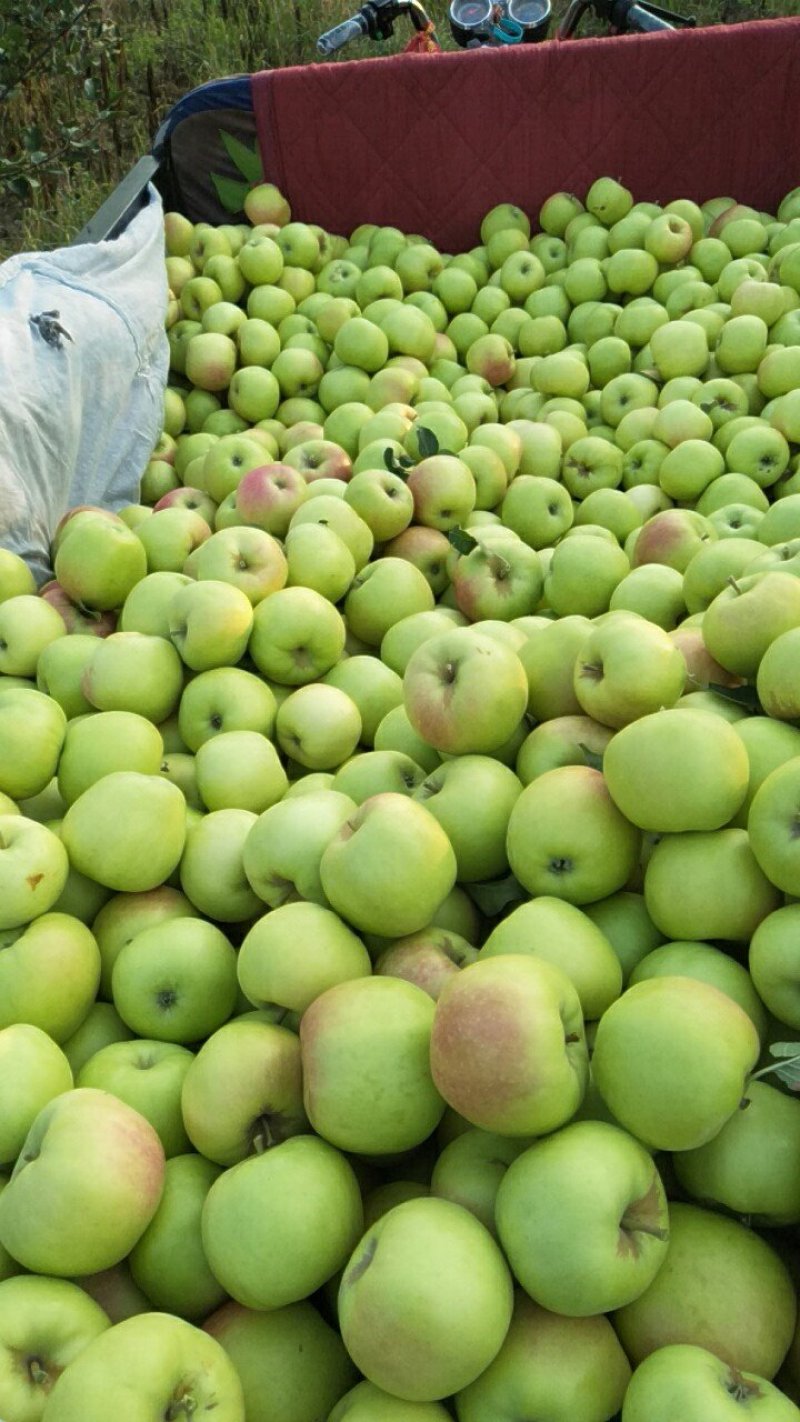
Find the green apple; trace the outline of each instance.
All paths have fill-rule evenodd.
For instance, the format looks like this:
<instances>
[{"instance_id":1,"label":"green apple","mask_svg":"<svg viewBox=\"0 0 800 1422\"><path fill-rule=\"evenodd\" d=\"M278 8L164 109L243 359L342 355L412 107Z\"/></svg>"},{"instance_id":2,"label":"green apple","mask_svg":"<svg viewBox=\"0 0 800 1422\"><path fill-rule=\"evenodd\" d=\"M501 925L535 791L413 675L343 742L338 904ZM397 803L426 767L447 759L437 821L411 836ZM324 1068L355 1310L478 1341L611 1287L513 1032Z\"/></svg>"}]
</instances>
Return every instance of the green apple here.
<instances>
[{"instance_id":1,"label":"green apple","mask_svg":"<svg viewBox=\"0 0 800 1422\"><path fill-rule=\"evenodd\" d=\"M681 653L663 629L639 617L620 614L593 628L582 645L575 662L574 687L576 698L584 712L603 724L617 728L631 724L662 707L674 706L683 691L686 671Z\"/></svg>"},{"instance_id":2,"label":"green apple","mask_svg":"<svg viewBox=\"0 0 800 1422\"><path fill-rule=\"evenodd\" d=\"M624 984L629 980L632 971L638 962L664 942L664 937L652 922L642 894L624 890L596 903L586 906L583 911L600 929L612 947L621 964Z\"/></svg>"},{"instance_id":3,"label":"green apple","mask_svg":"<svg viewBox=\"0 0 800 1422\"><path fill-rule=\"evenodd\" d=\"M226 1294L211 1272L202 1249L200 1223L203 1204L211 1186L220 1173L219 1167L198 1155L181 1154L167 1160L162 1195L155 1215L130 1254L130 1269L135 1282L146 1294L155 1310L162 1310L190 1320L200 1320L224 1301Z\"/></svg>"},{"instance_id":4,"label":"green apple","mask_svg":"<svg viewBox=\"0 0 800 1422\"><path fill-rule=\"evenodd\" d=\"M159 776L132 771L112 771L83 791L68 809L62 824L63 843L73 867L109 888L127 892L150 890L163 883L175 869L183 852L186 830L186 801L178 788Z\"/></svg>"},{"instance_id":5,"label":"green apple","mask_svg":"<svg viewBox=\"0 0 800 1422\"><path fill-rule=\"evenodd\" d=\"M63 1372L91 1342L111 1325L104 1310L76 1284L60 1279L32 1276L7 1279L0 1286L0 1406L9 1422L39 1422L53 1386Z\"/></svg>"},{"instance_id":6,"label":"green apple","mask_svg":"<svg viewBox=\"0 0 800 1422\"><path fill-rule=\"evenodd\" d=\"M749 969L754 984L764 1003L779 1021L793 1027L800 1025L800 992L798 988L795 962L796 954L794 934L800 921L800 908L793 902L765 916L752 936L749 949Z\"/></svg>"},{"instance_id":7,"label":"green apple","mask_svg":"<svg viewBox=\"0 0 800 1422\"><path fill-rule=\"evenodd\" d=\"M344 648L345 625L341 614L322 594L310 588L293 587L280 590L259 604L254 613L252 633L249 644L250 655L261 673L286 686L302 686L325 674L339 658Z\"/></svg>"},{"instance_id":8,"label":"green apple","mask_svg":"<svg viewBox=\"0 0 800 1422\"><path fill-rule=\"evenodd\" d=\"M276 736L281 749L291 761L310 770L334 770L353 754L361 736L361 717L355 702L343 691L319 681L310 682L292 691L279 706L276 721Z\"/></svg>"},{"instance_id":9,"label":"green apple","mask_svg":"<svg viewBox=\"0 0 800 1422\"><path fill-rule=\"evenodd\" d=\"M41 1109L52 1099L72 1089L73 1081L72 1070L64 1053L51 1037L39 1027L19 1021L0 1030L0 1156L0 1160L13 1164L20 1152L31 1125Z\"/></svg>"},{"instance_id":10,"label":"green apple","mask_svg":"<svg viewBox=\"0 0 800 1422\"><path fill-rule=\"evenodd\" d=\"M194 761L199 794L205 807L210 811L232 808L245 810L260 814L281 799L288 785L288 780L274 745L264 734L250 730L222 732L207 741L199 748Z\"/></svg>"},{"instance_id":11,"label":"green apple","mask_svg":"<svg viewBox=\"0 0 800 1422\"><path fill-rule=\"evenodd\" d=\"M217 1422L244 1422L245 1412L241 1384L232 1362L214 1339L184 1320L167 1313L154 1311L122 1320L95 1339L61 1375L46 1405L52 1422L102 1422L110 1409L128 1422L147 1422L153 1418L179 1417L203 1410L214 1410Z\"/></svg>"},{"instance_id":12,"label":"green apple","mask_svg":"<svg viewBox=\"0 0 800 1422\"><path fill-rule=\"evenodd\" d=\"M123 524L99 517L68 523L56 553L54 564L56 578L70 597L87 607L104 610L120 607L131 588L147 573L146 553L139 538Z\"/></svg>"},{"instance_id":13,"label":"green apple","mask_svg":"<svg viewBox=\"0 0 800 1422\"><path fill-rule=\"evenodd\" d=\"M674 941L651 948L634 966L629 978L631 984L662 976L678 976L692 978L709 983L737 1002L750 1018L762 1042L767 1038L767 1014L745 966L727 953L704 942Z\"/></svg>"},{"instance_id":14,"label":"green apple","mask_svg":"<svg viewBox=\"0 0 800 1422\"><path fill-rule=\"evenodd\" d=\"M375 975L400 978L423 989L433 1000L437 1000L445 983L467 963L477 960L478 952L465 938L449 929L432 926L397 939L376 959Z\"/></svg>"},{"instance_id":15,"label":"green apple","mask_svg":"<svg viewBox=\"0 0 800 1422\"><path fill-rule=\"evenodd\" d=\"M85 1087L54 1098L36 1116L8 1184L0 1197L0 1240L25 1269L61 1277L100 1270L118 1262L129 1252L155 1212L163 1188L164 1152L154 1128L140 1114L108 1093Z\"/></svg>"},{"instance_id":16,"label":"green apple","mask_svg":"<svg viewBox=\"0 0 800 1422\"><path fill-rule=\"evenodd\" d=\"M368 798L329 842L320 861L321 884L332 908L359 930L393 937L417 931L431 921L434 910L454 885L457 871L456 856L445 831L428 809L405 796L389 792Z\"/></svg>"},{"instance_id":17,"label":"green apple","mask_svg":"<svg viewBox=\"0 0 800 1422\"><path fill-rule=\"evenodd\" d=\"M83 677L82 688L91 705L101 712L134 713L156 723L163 721L176 709L183 686L183 665L174 647L161 635L153 635L137 631L118 631L100 641ZM194 593L194 584L190 584L173 592L169 605L168 617L172 616L175 599L185 592Z\"/></svg>"},{"instance_id":18,"label":"green apple","mask_svg":"<svg viewBox=\"0 0 800 1422\"><path fill-rule=\"evenodd\" d=\"M602 759L605 748L612 736L612 730L587 716L557 716L538 725L526 736L519 749L515 765L516 773L525 786L543 773L562 765L584 765L589 763L587 752Z\"/></svg>"},{"instance_id":19,"label":"green apple","mask_svg":"<svg viewBox=\"0 0 800 1422\"><path fill-rule=\"evenodd\" d=\"M303 795L297 799L285 798L263 813L248 834L243 851L243 868L250 884L259 897L273 909L296 898L327 906L327 900L320 879L320 861L325 848L356 808L355 802L343 793L327 790Z\"/></svg>"},{"instance_id":20,"label":"green apple","mask_svg":"<svg viewBox=\"0 0 800 1422\"><path fill-rule=\"evenodd\" d=\"M167 1043L191 1044L207 1036L229 1018L236 1003L236 958L231 944L219 928L197 917L174 918L144 929L120 949L111 974L114 1004L121 1017L139 1036Z\"/></svg>"},{"instance_id":21,"label":"green apple","mask_svg":"<svg viewBox=\"0 0 800 1422\"><path fill-rule=\"evenodd\" d=\"M245 936L239 951L237 971L241 988L248 1000L258 1007L277 1005L302 1014L320 994L336 984L371 975L370 958L361 940L330 910L316 903L298 902L277 907L256 922ZM297 957L297 942L306 944L302 962Z\"/></svg>"},{"instance_id":22,"label":"green apple","mask_svg":"<svg viewBox=\"0 0 800 1422\"><path fill-rule=\"evenodd\" d=\"M567 976L577 990L585 1020L598 1020L622 990L622 967L611 945L602 931L577 907L560 899L539 895L528 903L518 906L491 930L482 948L481 960L508 954L529 955L551 963Z\"/></svg>"},{"instance_id":23,"label":"green apple","mask_svg":"<svg viewBox=\"0 0 800 1422\"><path fill-rule=\"evenodd\" d=\"M247 1307L270 1311L309 1297L344 1264L359 1237L364 1217L356 1175L343 1155L325 1141L313 1136L295 1136L248 1160L242 1161L221 1174L211 1186L203 1206L201 1226L204 1251L213 1273L232 1298Z\"/></svg>"},{"instance_id":24,"label":"green apple","mask_svg":"<svg viewBox=\"0 0 800 1422\"><path fill-rule=\"evenodd\" d=\"M176 592L169 607L169 635L184 664L193 671L203 671L220 666L236 664L247 647L253 625L253 607L246 593L230 583L211 578L190 583Z\"/></svg>"},{"instance_id":25,"label":"green apple","mask_svg":"<svg viewBox=\"0 0 800 1422\"><path fill-rule=\"evenodd\" d=\"M303 1107L299 1040L295 1033L257 1012L228 1022L213 1032L197 1053L184 1080L182 1095L183 1118L192 1144L205 1157L226 1168L307 1130L307 1120Z\"/></svg>"},{"instance_id":26,"label":"green apple","mask_svg":"<svg viewBox=\"0 0 800 1422\"><path fill-rule=\"evenodd\" d=\"M265 1313L230 1302L207 1318L203 1326L226 1350L242 1382L247 1416L250 1422L276 1422L279 1417L288 1422L307 1422L340 1415L335 1405L355 1378L355 1370L339 1337L312 1304L304 1301ZM389 1422L389 1414L381 1414Z\"/></svg>"},{"instance_id":27,"label":"green apple","mask_svg":"<svg viewBox=\"0 0 800 1422\"><path fill-rule=\"evenodd\" d=\"M193 823L187 820L186 842L180 865L180 883L184 892L199 912L221 923L228 924L250 921L262 906L249 884L243 871L243 847L251 829L258 817L252 810L231 807L211 811L204 815L198 815Z\"/></svg>"},{"instance_id":28,"label":"green apple","mask_svg":"<svg viewBox=\"0 0 800 1422\"><path fill-rule=\"evenodd\" d=\"M670 1241L665 1262L649 1288L635 1301L616 1312L613 1322L626 1352L634 1367L656 1350L672 1344L691 1344L713 1352L721 1361L743 1372L753 1371L769 1381L775 1375L791 1343L797 1306L789 1272L771 1246L758 1234L737 1221L691 1204L674 1203L670 1206Z\"/></svg>"},{"instance_id":29,"label":"green apple","mask_svg":"<svg viewBox=\"0 0 800 1422\"><path fill-rule=\"evenodd\" d=\"M15 800L23 800L38 794L50 783L58 764L67 730L67 715L59 703L43 691L17 687L0 690L0 791ZM69 645L76 639L70 636L50 645Z\"/></svg>"},{"instance_id":30,"label":"green apple","mask_svg":"<svg viewBox=\"0 0 800 1422\"><path fill-rule=\"evenodd\" d=\"M746 575L718 594L707 609L703 619L703 637L709 652L725 668L743 677L755 678L761 660L769 645L781 634L800 624L800 581L788 573L776 571Z\"/></svg>"},{"instance_id":31,"label":"green apple","mask_svg":"<svg viewBox=\"0 0 800 1422\"><path fill-rule=\"evenodd\" d=\"M513 1305L512 1283L505 1261L489 1233L469 1212L448 1200L428 1198L407 1201L391 1210L366 1233L346 1267L339 1292L339 1314L343 1340L353 1360L371 1382L408 1401L434 1401L461 1389L478 1377L497 1354L508 1329ZM402 1338L402 1348L387 1350L376 1345L375 1321L380 1319L380 1330Z\"/></svg>"},{"instance_id":32,"label":"green apple","mask_svg":"<svg viewBox=\"0 0 800 1422\"><path fill-rule=\"evenodd\" d=\"M94 1088L105 1091L125 1102L151 1123L158 1134L167 1158L180 1153L190 1147L181 1116L181 1087L192 1056L185 1048L166 1042L142 1039L134 1041L116 1041L102 1048L85 1063L76 1077L76 1086Z\"/></svg>"},{"instance_id":33,"label":"green apple","mask_svg":"<svg viewBox=\"0 0 800 1422\"><path fill-rule=\"evenodd\" d=\"M91 1007L78 1028L61 1045L75 1077L84 1065L97 1051L114 1042L131 1040L133 1035L123 1022L110 1002L96 1001Z\"/></svg>"},{"instance_id":34,"label":"green apple","mask_svg":"<svg viewBox=\"0 0 800 1422\"><path fill-rule=\"evenodd\" d=\"M727 827L716 831L667 835L657 843L648 861L645 873L644 889L648 910L655 923L668 938L686 940L709 940L722 939L742 942L749 940L763 918L778 906L779 894L760 867L745 830ZM680 897L675 896L675 884L681 885Z\"/></svg>"},{"instance_id":35,"label":"green apple","mask_svg":"<svg viewBox=\"0 0 800 1422\"><path fill-rule=\"evenodd\" d=\"M270 737L273 731L277 707L274 695L262 678L240 667L220 667L203 672L188 681L181 697L179 712L180 734L188 749L195 752L209 739L221 733L237 730L251 730Z\"/></svg>"},{"instance_id":36,"label":"green apple","mask_svg":"<svg viewBox=\"0 0 800 1422\"><path fill-rule=\"evenodd\" d=\"M688 1344L673 1344L658 1348L637 1367L626 1393L622 1414L623 1422L667 1422L668 1417L678 1415L687 1422L732 1422L743 1414L769 1422L796 1422L798 1410L789 1399L766 1379L720 1358L708 1349Z\"/></svg>"},{"instance_id":37,"label":"green apple","mask_svg":"<svg viewBox=\"0 0 800 1422\"><path fill-rule=\"evenodd\" d=\"M132 711L110 710L76 718L68 726L58 769L58 788L65 805L69 806L86 790L111 772L134 771L150 776L157 775L164 755L163 739L157 727L148 719Z\"/></svg>"},{"instance_id":38,"label":"green apple","mask_svg":"<svg viewBox=\"0 0 800 1422\"><path fill-rule=\"evenodd\" d=\"M607 543L605 539L593 538L582 527L575 538L565 538L557 545L545 576L544 589L545 604L559 617L574 615L593 617L608 609L612 592L630 570L629 560L613 537Z\"/></svg>"},{"instance_id":39,"label":"green apple","mask_svg":"<svg viewBox=\"0 0 800 1422\"><path fill-rule=\"evenodd\" d=\"M511 649L468 628L457 628L427 640L411 655L403 679L405 708L412 726L434 749L456 753L489 753L498 749L518 727L527 703L527 678L519 658Z\"/></svg>"},{"instance_id":40,"label":"green apple","mask_svg":"<svg viewBox=\"0 0 800 1422\"><path fill-rule=\"evenodd\" d=\"M500 1242L518 1281L536 1303L562 1315L584 1317L605 1313L639 1297L654 1279L665 1260L669 1233L668 1209L663 1184L647 1149L625 1131L601 1121L578 1121L524 1151L507 1169L497 1193L496 1220Z\"/></svg>"},{"instance_id":41,"label":"green apple","mask_svg":"<svg viewBox=\"0 0 800 1422\"><path fill-rule=\"evenodd\" d=\"M507 849L512 872L531 894L549 894L579 905L593 902L624 887L632 873L639 854L639 831L621 814L611 798L601 772L586 766L566 765L547 772L526 786L510 814Z\"/></svg>"},{"instance_id":42,"label":"green apple","mask_svg":"<svg viewBox=\"0 0 800 1422\"><path fill-rule=\"evenodd\" d=\"M604 1014L596 1034L592 1068L598 1090L617 1121L644 1143L655 1148L680 1151L694 1148L713 1138L739 1107L744 1081L759 1057L760 1043L756 1028L743 1009L726 994L710 984L686 977L656 977L632 985Z\"/></svg>"},{"instance_id":43,"label":"green apple","mask_svg":"<svg viewBox=\"0 0 800 1422\"><path fill-rule=\"evenodd\" d=\"M436 1197L447 1199L468 1209L496 1239L495 1204L498 1190L508 1168L527 1147L526 1140L517 1140L475 1129L467 1129L444 1147L437 1159L431 1178L430 1193Z\"/></svg>"},{"instance_id":44,"label":"green apple","mask_svg":"<svg viewBox=\"0 0 800 1422\"><path fill-rule=\"evenodd\" d=\"M694 1150L681 1152L675 1156L674 1165L679 1181L690 1197L708 1205L719 1206L762 1225L772 1226L792 1224L800 1218L800 1192L790 1160L800 1144L800 1103L763 1081L753 1081L747 1087L741 1107L710 1142Z\"/></svg>"},{"instance_id":45,"label":"green apple","mask_svg":"<svg viewBox=\"0 0 800 1422\"><path fill-rule=\"evenodd\" d=\"M465 755L441 765L414 791L414 798L424 804L442 826L449 838L456 856L458 881L465 882L495 878L507 871L508 863L505 845L509 816L522 788L519 780L510 769L491 757Z\"/></svg>"},{"instance_id":46,"label":"green apple","mask_svg":"<svg viewBox=\"0 0 800 1422\"><path fill-rule=\"evenodd\" d=\"M561 970L534 955L504 954L466 966L447 983L437 1001L431 1040L431 1065L434 1081L448 1104L480 1129L512 1136L546 1133L565 1123L575 1113L584 1093L588 1071L582 1012L576 989ZM494 1005L491 1015L484 1010L488 1000ZM540 1068L545 1059L548 1065L546 1075Z\"/></svg>"},{"instance_id":47,"label":"green apple","mask_svg":"<svg viewBox=\"0 0 800 1422\"><path fill-rule=\"evenodd\" d=\"M791 895L797 895L800 887L800 862L795 849L799 760L791 759L770 772L755 793L748 813L747 831L754 856L771 883Z\"/></svg>"},{"instance_id":48,"label":"green apple","mask_svg":"<svg viewBox=\"0 0 800 1422\"><path fill-rule=\"evenodd\" d=\"M0 815L0 930L11 931L11 942L22 927L51 910L58 900L65 886L70 865L65 847L58 835L46 826L18 813Z\"/></svg>"},{"instance_id":49,"label":"green apple","mask_svg":"<svg viewBox=\"0 0 800 1422\"><path fill-rule=\"evenodd\" d=\"M66 914L53 912L41 914L24 928L10 929L2 935L2 953L0 957L0 1028L26 1021L46 1032L55 1042L63 1042L71 1036L85 1018L96 996L100 973L100 956L96 941L88 928L79 920ZM49 984L49 990L43 990L43 983Z\"/></svg>"},{"instance_id":50,"label":"green apple","mask_svg":"<svg viewBox=\"0 0 800 1422\"><path fill-rule=\"evenodd\" d=\"M642 829L662 834L716 830L729 823L742 805L748 790L749 766L746 748L734 729L705 712L665 708L631 722L613 738L604 755L603 770L612 798L627 819Z\"/></svg>"},{"instance_id":51,"label":"green apple","mask_svg":"<svg viewBox=\"0 0 800 1422\"><path fill-rule=\"evenodd\" d=\"M428 1059L434 1003L421 988L394 977L362 977L331 987L315 999L302 1018L300 1031L305 1107L313 1128L326 1140L342 1149L368 1155L383 1155L413 1148L431 1135L445 1107L433 1083Z\"/></svg>"}]
</instances>

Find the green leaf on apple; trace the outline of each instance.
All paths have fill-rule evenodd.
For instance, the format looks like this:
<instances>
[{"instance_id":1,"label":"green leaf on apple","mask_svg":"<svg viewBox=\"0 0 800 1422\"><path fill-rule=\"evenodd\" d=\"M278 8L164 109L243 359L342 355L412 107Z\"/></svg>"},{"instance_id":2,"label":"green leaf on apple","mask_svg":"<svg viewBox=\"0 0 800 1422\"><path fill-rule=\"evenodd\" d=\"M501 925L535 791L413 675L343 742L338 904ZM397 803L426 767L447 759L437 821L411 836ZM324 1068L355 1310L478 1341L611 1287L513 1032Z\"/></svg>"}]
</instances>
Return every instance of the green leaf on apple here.
<instances>
[{"instance_id":1,"label":"green leaf on apple","mask_svg":"<svg viewBox=\"0 0 800 1422\"><path fill-rule=\"evenodd\" d=\"M750 714L759 715L764 715L755 687L751 685L732 687L720 684L711 683L708 689L723 699L744 707Z\"/></svg>"},{"instance_id":2,"label":"green leaf on apple","mask_svg":"<svg viewBox=\"0 0 800 1422\"><path fill-rule=\"evenodd\" d=\"M770 1055L776 1059L775 1064L766 1066L751 1076L751 1081L773 1074L777 1076L779 1081L793 1091L800 1091L800 1043L796 1042L772 1043L769 1048Z\"/></svg>"},{"instance_id":3,"label":"green leaf on apple","mask_svg":"<svg viewBox=\"0 0 800 1422\"><path fill-rule=\"evenodd\" d=\"M590 768L597 770L602 770L603 762L602 754L593 751L590 747L583 743L579 743L579 747L584 757L585 764Z\"/></svg>"},{"instance_id":4,"label":"green leaf on apple","mask_svg":"<svg viewBox=\"0 0 800 1422\"><path fill-rule=\"evenodd\" d=\"M447 536L448 540L451 545L459 554L466 555L479 546L477 539L461 528L457 527L448 531Z\"/></svg>"},{"instance_id":5,"label":"green leaf on apple","mask_svg":"<svg viewBox=\"0 0 800 1422\"><path fill-rule=\"evenodd\" d=\"M252 187L263 181L264 176L261 158L256 145L250 148L232 135L223 130L219 130L219 137L226 151L238 170Z\"/></svg>"},{"instance_id":6,"label":"green leaf on apple","mask_svg":"<svg viewBox=\"0 0 800 1422\"><path fill-rule=\"evenodd\" d=\"M211 179L216 191L219 201L226 211L235 214L242 212L245 198L249 190L249 185L245 182L240 182L212 173Z\"/></svg>"},{"instance_id":7,"label":"green leaf on apple","mask_svg":"<svg viewBox=\"0 0 800 1422\"><path fill-rule=\"evenodd\" d=\"M420 453L423 458L431 457L440 452L439 443L435 433L427 427L421 426L418 431L417 436L417 442Z\"/></svg>"},{"instance_id":8,"label":"green leaf on apple","mask_svg":"<svg viewBox=\"0 0 800 1422\"><path fill-rule=\"evenodd\" d=\"M405 481L407 480L411 471L415 466L415 461L406 456L397 456L394 451L387 447L383 453L384 463L388 471Z\"/></svg>"},{"instance_id":9,"label":"green leaf on apple","mask_svg":"<svg viewBox=\"0 0 800 1422\"><path fill-rule=\"evenodd\" d=\"M527 901L529 895L513 875L509 874L506 878L479 883L472 883L465 886L469 895L482 913L489 918L496 917L512 904Z\"/></svg>"}]
</instances>

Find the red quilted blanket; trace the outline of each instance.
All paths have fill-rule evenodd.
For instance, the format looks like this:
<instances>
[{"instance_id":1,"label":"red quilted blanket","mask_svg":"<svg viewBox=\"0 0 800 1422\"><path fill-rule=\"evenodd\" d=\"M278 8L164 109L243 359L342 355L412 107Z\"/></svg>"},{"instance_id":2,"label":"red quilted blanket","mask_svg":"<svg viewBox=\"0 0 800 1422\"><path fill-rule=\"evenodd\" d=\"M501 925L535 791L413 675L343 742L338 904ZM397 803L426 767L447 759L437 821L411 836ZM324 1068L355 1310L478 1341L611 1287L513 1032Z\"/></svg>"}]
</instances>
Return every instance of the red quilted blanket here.
<instances>
[{"instance_id":1,"label":"red quilted blanket","mask_svg":"<svg viewBox=\"0 0 800 1422\"><path fill-rule=\"evenodd\" d=\"M288 194L296 219L318 222L332 231L348 233L360 222L371 221L425 234L443 251L473 246L480 217L496 202L512 200L534 216L545 196L559 188L583 193L595 177L606 173L621 178L641 200L729 195L771 211L785 191L800 183L800 18L699 30L430 55L411 54L269 71L253 76L253 100L265 173Z\"/></svg>"}]
</instances>

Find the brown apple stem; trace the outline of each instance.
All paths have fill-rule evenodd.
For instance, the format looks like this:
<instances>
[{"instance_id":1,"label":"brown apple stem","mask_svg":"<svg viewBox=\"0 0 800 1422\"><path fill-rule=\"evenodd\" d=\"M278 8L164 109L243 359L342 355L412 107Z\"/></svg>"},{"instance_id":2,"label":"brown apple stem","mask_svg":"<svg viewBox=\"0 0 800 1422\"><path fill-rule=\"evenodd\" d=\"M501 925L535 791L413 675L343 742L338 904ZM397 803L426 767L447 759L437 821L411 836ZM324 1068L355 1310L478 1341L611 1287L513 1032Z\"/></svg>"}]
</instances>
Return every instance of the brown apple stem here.
<instances>
[{"instance_id":1,"label":"brown apple stem","mask_svg":"<svg viewBox=\"0 0 800 1422\"><path fill-rule=\"evenodd\" d=\"M169 1406L165 1415L165 1422L175 1422L182 1417L186 1418L190 1417L195 1413L197 1405L196 1400L190 1396L186 1395L181 1398L174 1401Z\"/></svg>"},{"instance_id":2,"label":"brown apple stem","mask_svg":"<svg viewBox=\"0 0 800 1422\"><path fill-rule=\"evenodd\" d=\"M503 580L507 578L511 575L511 566L507 559L501 555L494 552L489 559L489 566L493 576Z\"/></svg>"},{"instance_id":3,"label":"brown apple stem","mask_svg":"<svg viewBox=\"0 0 800 1422\"><path fill-rule=\"evenodd\" d=\"M32 1382L37 1386L41 1386L48 1381L48 1375L47 1371L36 1356L28 1360L28 1372Z\"/></svg>"}]
</instances>

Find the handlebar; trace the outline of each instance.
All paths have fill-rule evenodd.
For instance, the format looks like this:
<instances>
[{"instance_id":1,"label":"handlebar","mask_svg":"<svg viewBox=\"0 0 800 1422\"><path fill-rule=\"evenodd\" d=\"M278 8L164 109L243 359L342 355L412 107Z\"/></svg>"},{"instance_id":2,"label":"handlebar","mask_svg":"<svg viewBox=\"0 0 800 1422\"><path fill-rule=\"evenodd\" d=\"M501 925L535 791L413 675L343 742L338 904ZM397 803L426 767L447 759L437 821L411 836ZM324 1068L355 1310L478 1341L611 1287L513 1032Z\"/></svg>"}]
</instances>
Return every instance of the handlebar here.
<instances>
[{"instance_id":1,"label":"handlebar","mask_svg":"<svg viewBox=\"0 0 800 1422\"><path fill-rule=\"evenodd\" d=\"M327 57L342 48L353 40L363 37L368 33L366 23L359 13L334 27L320 36L317 41L317 50Z\"/></svg>"}]
</instances>

